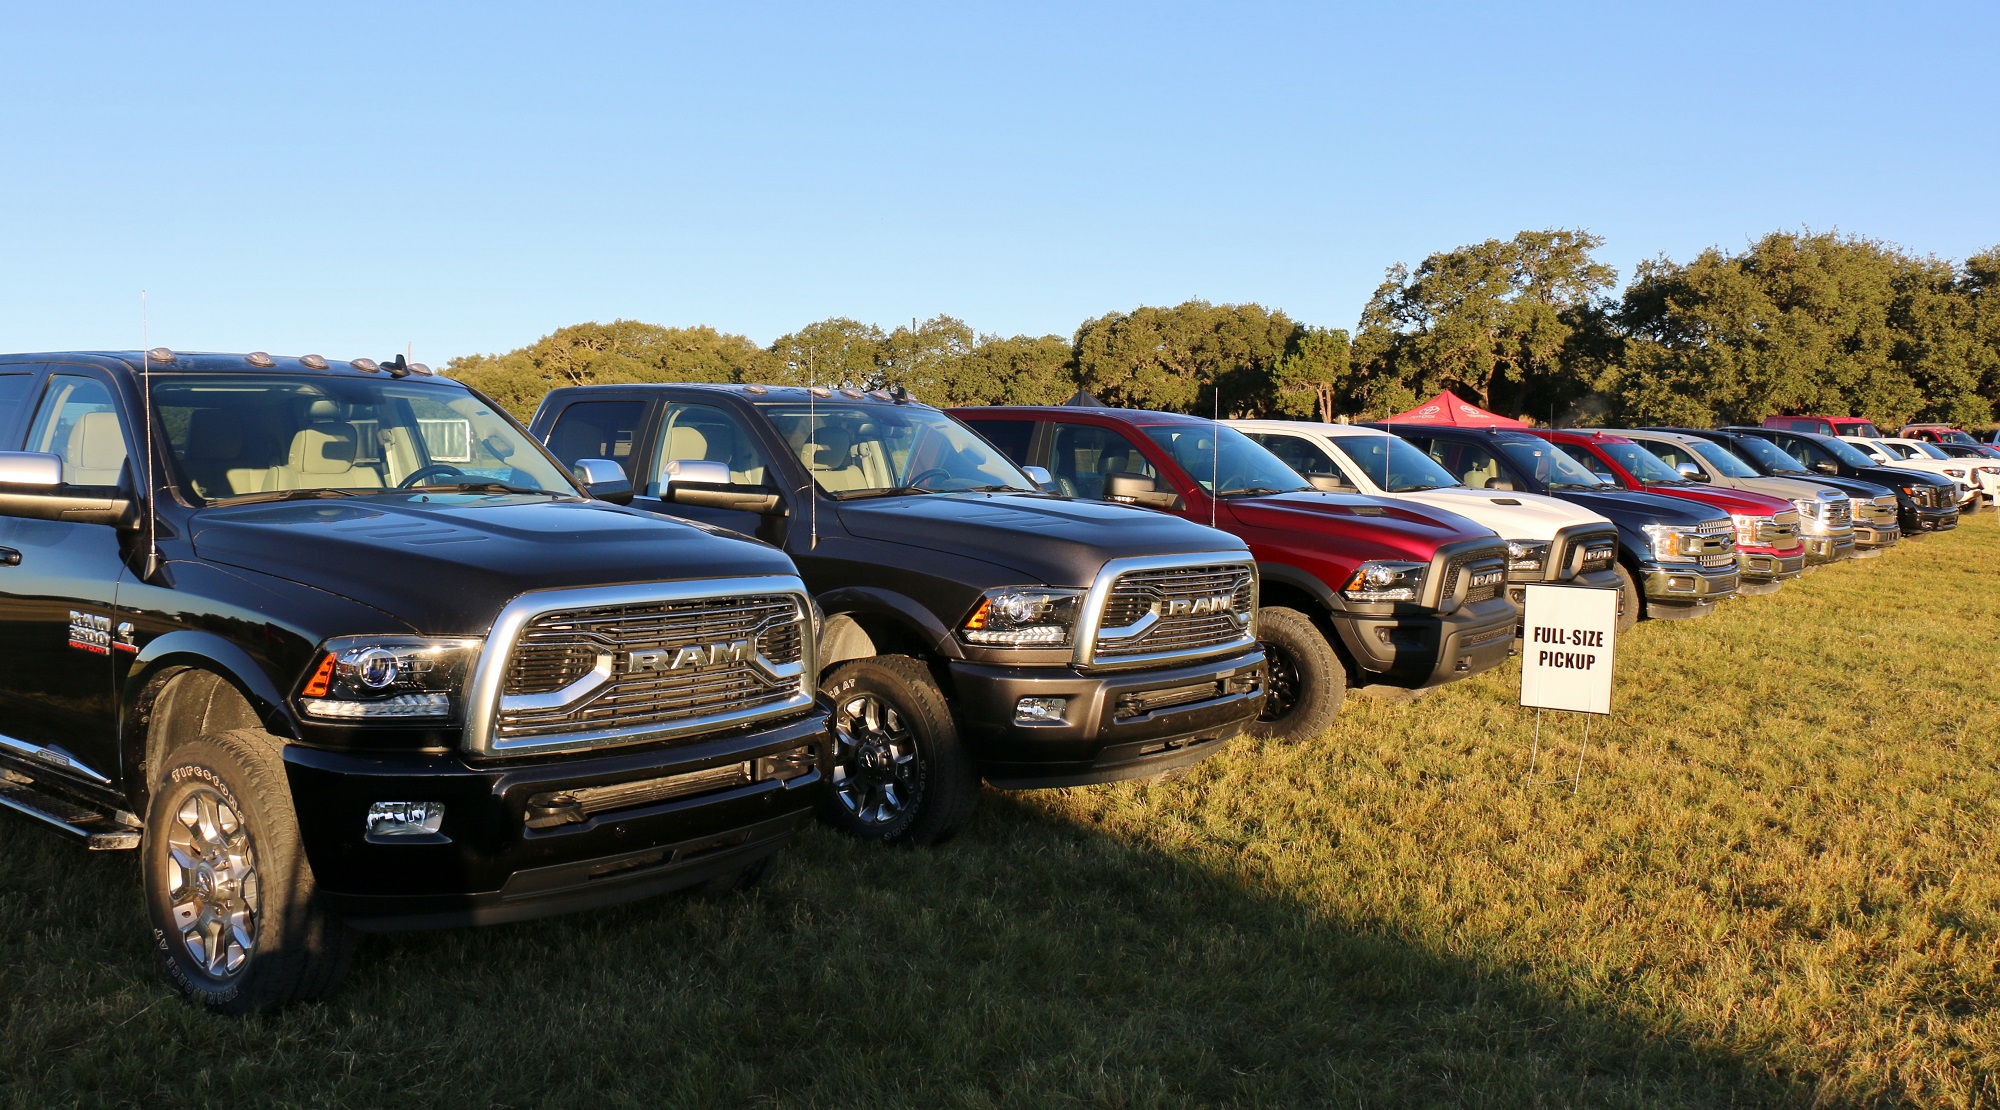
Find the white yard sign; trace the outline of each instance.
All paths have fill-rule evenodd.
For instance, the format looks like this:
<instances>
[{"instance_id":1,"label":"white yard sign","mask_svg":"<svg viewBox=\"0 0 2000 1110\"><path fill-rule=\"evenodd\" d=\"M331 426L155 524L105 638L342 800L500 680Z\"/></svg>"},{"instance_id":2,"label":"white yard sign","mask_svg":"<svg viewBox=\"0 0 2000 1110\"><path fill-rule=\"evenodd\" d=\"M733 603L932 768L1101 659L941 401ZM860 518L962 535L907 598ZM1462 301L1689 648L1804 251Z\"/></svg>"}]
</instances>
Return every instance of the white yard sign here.
<instances>
[{"instance_id":1,"label":"white yard sign","mask_svg":"<svg viewBox=\"0 0 2000 1110\"><path fill-rule=\"evenodd\" d=\"M1616 590L1566 586L1530 585L1525 590L1522 642L1521 706L1607 715L1610 709L1617 601Z\"/></svg>"}]
</instances>

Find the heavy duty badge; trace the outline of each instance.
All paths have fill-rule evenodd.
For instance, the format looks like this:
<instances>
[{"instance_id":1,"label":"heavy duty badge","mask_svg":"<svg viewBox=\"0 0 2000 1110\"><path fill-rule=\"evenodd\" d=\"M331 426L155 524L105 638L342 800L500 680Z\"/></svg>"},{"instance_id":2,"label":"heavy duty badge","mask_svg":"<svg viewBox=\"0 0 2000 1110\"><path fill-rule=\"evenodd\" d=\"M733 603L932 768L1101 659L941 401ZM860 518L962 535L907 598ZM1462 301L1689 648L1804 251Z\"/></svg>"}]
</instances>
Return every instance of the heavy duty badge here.
<instances>
[{"instance_id":1,"label":"heavy duty badge","mask_svg":"<svg viewBox=\"0 0 2000 1110\"><path fill-rule=\"evenodd\" d=\"M109 618L75 610L69 610L69 647L96 654L109 655L112 643L112 624Z\"/></svg>"}]
</instances>

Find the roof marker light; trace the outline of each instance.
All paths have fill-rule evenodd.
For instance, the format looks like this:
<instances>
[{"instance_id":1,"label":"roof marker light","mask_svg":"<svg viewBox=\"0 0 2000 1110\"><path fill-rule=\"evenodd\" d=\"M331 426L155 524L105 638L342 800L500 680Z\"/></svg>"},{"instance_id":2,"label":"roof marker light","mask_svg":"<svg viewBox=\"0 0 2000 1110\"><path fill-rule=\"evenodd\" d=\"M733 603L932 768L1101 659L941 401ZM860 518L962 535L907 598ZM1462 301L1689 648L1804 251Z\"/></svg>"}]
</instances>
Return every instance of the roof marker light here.
<instances>
[{"instance_id":1,"label":"roof marker light","mask_svg":"<svg viewBox=\"0 0 2000 1110\"><path fill-rule=\"evenodd\" d=\"M428 376L434 373L431 368L425 364L419 363L409 363L407 367L410 372L415 374Z\"/></svg>"},{"instance_id":2,"label":"roof marker light","mask_svg":"<svg viewBox=\"0 0 2000 1110\"><path fill-rule=\"evenodd\" d=\"M769 392L768 388L760 384L749 384L744 387L744 391L749 394L759 396L765 395Z\"/></svg>"},{"instance_id":3,"label":"roof marker light","mask_svg":"<svg viewBox=\"0 0 2000 1110\"><path fill-rule=\"evenodd\" d=\"M261 368L269 368L275 365L275 360L267 353L259 351L245 355L245 361L253 366Z\"/></svg>"},{"instance_id":4,"label":"roof marker light","mask_svg":"<svg viewBox=\"0 0 2000 1110\"><path fill-rule=\"evenodd\" d=\"M299 359L300 363L307 368L317 370L326 370L329 366L329 362L324 357L317 354L306 354Z\"/></svg>"},{"instance_id":5,"label":"roof marker light","mask_svg":"<svg viewBox=\"0 0 2000 1110\"><path fill-rule=\"evenodd\" d=\"M855 399L862 399L864 395L860 390L849 387L840 390L842 395Z\"/></svg>"},{"instance_id":6,"label":"roof marker light","mask_svg":"<svg viewBox=\"0 0 2000 1110\"><path fill-rule=\"evenodd\" d=\"M176 360L176 355L171 349L163 347L155 347L146 352L146 357L150 362L171 363Z\"/></svg>"},{"instance_id":7,"label":"roof marker light","mask_svg":"<svg viewBox=\"0 0 2000 1110\"><path fill-rule=\"evenodd\" d=\"M363 357L350 360L350 365L355 369L371 373L378 372L380 367L374 360Z\"/></svg>"},{"instance_id":8,"label":"roof marker light","mask_svg":"<svg viewBox=\"0 0 2000 1110\"><path fill-rule=\"evenodd\" d=\"M831 391L825 387L813 386L808 389L809 394L816 398L826 398L831 396Z\"/></svg>"}]
</instances>

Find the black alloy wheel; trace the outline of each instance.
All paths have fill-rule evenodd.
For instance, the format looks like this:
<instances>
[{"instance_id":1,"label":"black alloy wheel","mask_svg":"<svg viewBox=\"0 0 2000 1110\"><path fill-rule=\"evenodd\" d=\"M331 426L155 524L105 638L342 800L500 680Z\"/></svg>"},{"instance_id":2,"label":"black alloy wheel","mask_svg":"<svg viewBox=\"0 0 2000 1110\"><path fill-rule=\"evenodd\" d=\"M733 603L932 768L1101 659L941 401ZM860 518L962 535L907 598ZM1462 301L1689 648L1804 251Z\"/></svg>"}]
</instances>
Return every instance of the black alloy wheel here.
<instances>
[{"instance_id":1,"label":"black alloy wheel","mask_svg":"<svg viewBox=\"0 0 2000 1110\"><path fill-rule=\"evenodd\" d=\"M825 822L858 837L883 843L940 844L957 834L969 822L978 797L981 778L959 740L950 712L932 676L921 661L901 656L880 656L843 663L824 678L821 689L833 704L836 739L831 791L821 809Z\"/></svg>"},{"instance_id":2,"label":"black alloy wheel","mask_svg":"<svg viewBox=\"0 0 2000 1110\"><path fill-rule=\"evenodd\" d=\"M1334 724L1344 700L1347 683L1346 669L1319 626L1306 614L1288 607L1261 607L1257 613L1258 640L1267 658L1267 691L1264 709L1246 731L1256 738L1298 741L1316 736Z\"/></svg>"}]
</instances>

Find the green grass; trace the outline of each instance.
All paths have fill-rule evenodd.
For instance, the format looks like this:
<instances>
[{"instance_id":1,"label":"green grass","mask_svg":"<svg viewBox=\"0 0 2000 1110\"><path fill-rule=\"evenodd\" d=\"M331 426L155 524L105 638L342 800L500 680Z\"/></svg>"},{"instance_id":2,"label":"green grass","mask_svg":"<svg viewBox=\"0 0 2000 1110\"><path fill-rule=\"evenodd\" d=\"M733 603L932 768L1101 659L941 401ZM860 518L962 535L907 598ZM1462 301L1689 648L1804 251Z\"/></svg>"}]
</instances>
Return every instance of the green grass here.
<instances>
[{"instance_id":1,"label":"green grass","mask_svg":"<svg viewBox=\"0 0 2000 1110\"><path fill-rule=\"evenodd\" d=\"M132 855L91 856L20 819L0 819L0 1101L23 1105L283 1102L419 1106L1420 1104L1537 1105L2000 1105L2000 772L1996 772L2000 531L1991 513L1875 560L1846 563L1695 622L1647 622L1621 645L1613 716L1594 726L1580 790L1524 784L1533 714L1516 708L1514 665L1404 706L1356 698L1325 738L1288 748L1239 744L1185 781L1011 795L989 791L968 835L938 851L873 851L815 829L762 891L711 902L671 897L597 914L477 931L368 938L349 984L333 1001L260 1021L215 1020L178 1003L153 973ZM1549 717L1543 752L1574 764L1577 719Z\"/></svg>"}]
</instances>

